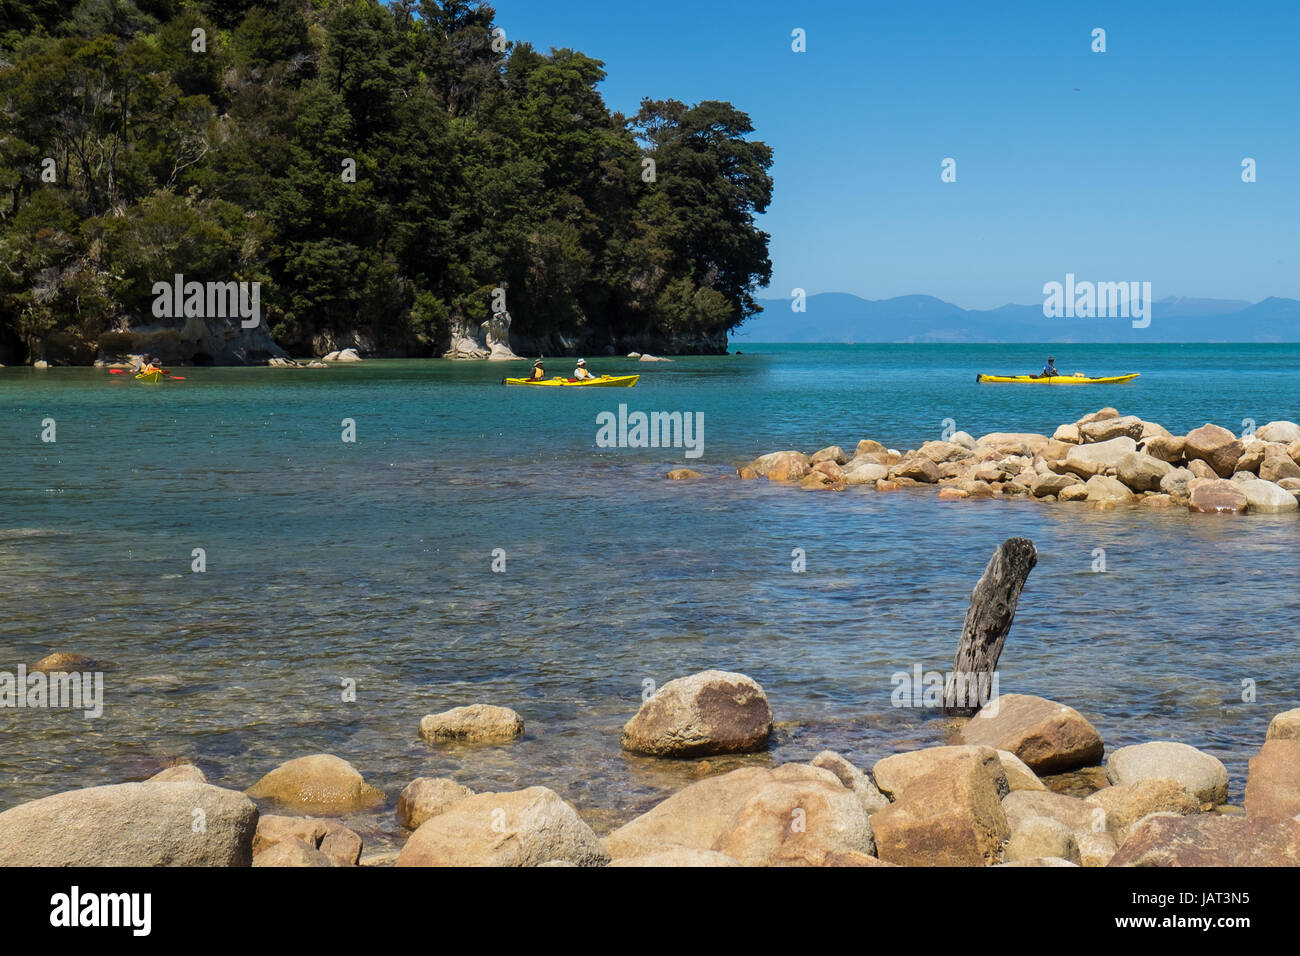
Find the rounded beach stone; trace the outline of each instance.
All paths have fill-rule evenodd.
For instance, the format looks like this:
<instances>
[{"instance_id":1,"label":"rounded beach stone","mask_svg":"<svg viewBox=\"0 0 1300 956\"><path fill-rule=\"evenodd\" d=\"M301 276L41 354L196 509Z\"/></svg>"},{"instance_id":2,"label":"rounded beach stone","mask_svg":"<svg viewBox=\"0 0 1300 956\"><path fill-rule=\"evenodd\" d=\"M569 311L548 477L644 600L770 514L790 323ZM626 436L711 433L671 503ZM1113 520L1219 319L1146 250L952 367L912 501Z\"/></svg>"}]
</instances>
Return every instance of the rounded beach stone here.
<instances>
[{"instance_id":1,"label":"rounded beach stone","mask_svg":"<svg viewBox=\"0 0 1300 956\"><path fill-rule=\"evenodd\" d=\"M1116 785L1134 783L1148 779L1165 779L1177 781L1203 803L1214 805L1226 802L1228 787L1228 775L1224 764L1215 757L1183 743L1164 741L1155 741L1121 748L1111 754L1106 764L1107 777Z\"/></svg>"},{"instance_id":2,"label":"rounded beach stone","mask_svg":"<svg viewBox=\"0 0 1300 956\"><path fill-rule=\"evenodd\" d=\"M1048 817L1037 816L1024 819L1012 833L1004 852L1004 859L1009 862L1030 860L1044 857L1065 859L1076 864L1080 863L1080 852L1072 831L1064 824Z\"/></svg>"},{"instance_id":3,"label":"rounded beach stone","mask_svg":"<svg viewBox=\"0 0 1300 956\"><path fill-rule=\"evenodd\" d=\"M334 755L318 754L290 760L272 770L246 791L249 796L274 802L307 814L338 814L371 807L383 802L384 796L379 790L365 783L360 773L348 762Z\"/></svg>"},{"instance_id":4,"label":"rounded beach stone","mask_svg":"<svg viewBox=\"0 0 1300 956\"><path fill-rule=\"evenodd\" d=\"M420 735L427 741L440 742L455 741L469 743L492 743L509 741L524 735L524 722L518 713L508 708L490 705L476 704L454 708L438 714L427 715L420 721Z\"/></svg>"},{"instance_id":5,"label":"rounded beach stone","mask_svg":"<svg viewBox=\"0 0 1300 956\"><path fill-rule=\"evenodd\" d=\"M397 803L397 819L400 825L408 829L416 829L426 820L441 813L460 800L473 795L473 791L450 779L421 777L414 780L402 791Z\"/></svg>"},{"instance_id":6,"label":"rounded beach stone","mask_svg":"<svg viewBox=\"0 0 1300 956\"><path fill-rule=\"evenodd\" d=\"M668 682L642 704L636 715L624 726L621 741L624 750L653 756L690 757L749 752L766 747L772 731L772 712L761 686L744 674L711 670Z\"/></svg>"},{"instance_id":7,"label":"rounded beach stone","mask_svg":"<svg viewBox=\"0 0 1300 956\"><path fill-rule=\"evenodd\" d=\"M250 866L252 847L258 817L257 808L244 794L197 782L145 782L103 786L66 792L25 803L0 814L0 866L67 866L90 867L168 866ZM195 811L202 810L203 831L194 831Z\"/></svg>"}]
</instances>

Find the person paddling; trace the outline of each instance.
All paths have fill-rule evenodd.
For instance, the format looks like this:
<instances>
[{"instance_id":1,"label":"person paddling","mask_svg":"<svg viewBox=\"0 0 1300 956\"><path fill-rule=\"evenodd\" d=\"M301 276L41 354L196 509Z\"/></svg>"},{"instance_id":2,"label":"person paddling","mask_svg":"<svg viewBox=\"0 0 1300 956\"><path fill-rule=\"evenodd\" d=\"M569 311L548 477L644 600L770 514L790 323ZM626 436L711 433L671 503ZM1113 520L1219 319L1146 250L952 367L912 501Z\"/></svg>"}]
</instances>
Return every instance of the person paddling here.
<instances>
[{"instance_id":1,"label":"person paddling","mask_svg":"<svg viewBox=\"0 0 1300 956\"><path fill-rule=\"evenodd\" d=\"M1054 364L1054 358L1049 356L1047 363L1039 377L1042 378L1055 377L1060 375Z\"/></svg>"},{"instance_id":2,"label":"person paddling","mask_svg":"<svg viewBox=\"0 0 1300 956\"><path fill-rule=\"evenodd\" d=\"M591 372L587 370L584 358L579 358L577 362L573 375L573 379L582 380L596 378Z\"/></svg>"},{"instance_id":3,"label":"person paddling","mask_svg":"<svg viewBox=\"0 0 1300 956\"><path fill-rule=\"evenodd\" d=\"M541 381L545 376L544 360L540 358L534 362L530 376L530 381Z\"/></svg>"}]
</instances>

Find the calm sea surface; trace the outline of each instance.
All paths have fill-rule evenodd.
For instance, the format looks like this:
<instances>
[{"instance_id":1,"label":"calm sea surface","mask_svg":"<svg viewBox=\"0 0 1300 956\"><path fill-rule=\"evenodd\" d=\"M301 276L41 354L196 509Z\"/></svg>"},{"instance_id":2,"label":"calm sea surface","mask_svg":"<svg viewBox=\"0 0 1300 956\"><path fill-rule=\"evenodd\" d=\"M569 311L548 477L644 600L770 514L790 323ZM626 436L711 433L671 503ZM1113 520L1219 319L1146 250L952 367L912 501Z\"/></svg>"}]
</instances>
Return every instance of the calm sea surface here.
<instances>
[{"instance_id":1,"label":"calm sea surface","mask_svg":"<svg viewBox=\"0 0 1300 956\"><path fill-rule=\"evenodd\" d=\"M642 686L712 667L747 672L766 688L779 728L771 754L711 763L805 760L830 746L864 766L900 748L942 742L942 724L923 711L890 706L895 671L949 669L971 590L995 546L1010 535L1029 536L1040 549L1000 666L1000 691L1037 693L1074 705L1097 724L1109 748L1150 739L1182 740L1223 758L1239 801L1247 764L1274 713L1300 705L1298 518L1291 516L1214 517L998 500L939 503L931 491L818 493L735 479L669 483L664 472L686 464L716 476L763 452L876 439L903 450L940 434L946 418L975 436L994 430L1045 432L1107 404L1181 432L1211 420L1240 432L1244 420L1300 419L1300 346L1051 346L1062 372L1143 373L1132 385L1071 388L976 385L976 372L1036 372L1049 350L1033 346L738 346L746 354L654 364L591 358L596 372L641 372L635 390L504 389L498 380L522 365L379 360L324 370L182 369L186 382L149 386L96 369L0 369L0 671L63 649L107 662L104 716L94 721L72 711L0 710L0 808L66 789L142 778L179 757L195 760L213 783L243 789L282 760L320 751L342 755L391 796L388 808L350 820L378 847L392 840L392 801L416 775L451 776L474 789L556 788L602 832L692 779L695 765L624 756L618 730L639 706ZM680 449L598 449L595 416L623 402L632 410L704 413L704 457L688 461ZM428 748L417 736L422 715L477 701L512 706L526 718L527 737L505 748ZM1093 573L1094 549L1105 548L1107 573ZM791 571L793 549L806 552L807 572ZM206 573L191 571L194 548L205 550ZM54 419L57 442L41 442L44 419ZM356 443L342 442L343 419L355 420ZM343 701L343 681L356 681L356 703ZM504 549L506 570L493 573L493 549Z\"/></svg>"}]
</instances>

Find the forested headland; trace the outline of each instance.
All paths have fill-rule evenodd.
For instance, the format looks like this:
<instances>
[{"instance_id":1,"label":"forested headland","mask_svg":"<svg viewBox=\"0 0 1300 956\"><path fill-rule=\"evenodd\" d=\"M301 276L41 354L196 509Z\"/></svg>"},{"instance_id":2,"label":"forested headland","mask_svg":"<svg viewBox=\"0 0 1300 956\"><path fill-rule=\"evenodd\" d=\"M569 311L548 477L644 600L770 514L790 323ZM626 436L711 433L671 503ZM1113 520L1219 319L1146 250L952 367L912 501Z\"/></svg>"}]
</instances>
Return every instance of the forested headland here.
<instances>
[{"instance_id":1,"label":"forested headland","mask_svg":"<svg viewBox=\"0 0 1300 956\"><path fill-rule=\"evenodd\" d=\"M772 197L771 148L755 138L749 116L728 102L644 99L635 117L609 111L596 87L605 76L602 61L572 49L537 50L497 25L492 7L455 0L382 4L372 0L81 0L5 0L0 15L0 362L92 363L131 349L133 330L168 325L156 315L154 285L180 275L196 281L259 283L263 327L288 353L306 356L354 345L378 355L441 356L457 331L476 327L493 313L494 290L504 290L515 348L528 354L632 349L705 353L726 351L726 333L758 310L753 293L771 279L766 236L754 223ZM195 362L223 360L195 352Z\"/></svg>"}]
</instances>

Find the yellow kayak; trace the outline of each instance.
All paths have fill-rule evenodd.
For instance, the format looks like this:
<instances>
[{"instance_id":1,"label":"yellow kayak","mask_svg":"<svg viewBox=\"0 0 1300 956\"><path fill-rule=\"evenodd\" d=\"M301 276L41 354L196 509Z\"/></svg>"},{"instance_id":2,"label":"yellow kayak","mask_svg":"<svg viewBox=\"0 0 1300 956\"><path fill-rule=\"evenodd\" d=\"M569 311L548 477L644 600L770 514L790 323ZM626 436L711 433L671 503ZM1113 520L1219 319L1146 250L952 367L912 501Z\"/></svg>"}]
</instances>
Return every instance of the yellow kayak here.
<instances>
[{"instance_id":1,"label":"yellow kayak","mask_svg":"<svg viewBox=\"0 0 1300 956\"><path fill-rule=\"evenodd\" d=\"M1070 376L1039 377L1030 375L1010 376L1002 376L982 374L977 375L977 382L992 383L1041 384L1054 385L1113 384L1126 383L1138 377L1140 373L1134 373L1109 377L1089 377L1077 373Z\"/></svg>"},{"instance_id":2,"label":"yellow kayak","mask_svg":"<svg viewBox=\"0 0 1300 956\"><path fill-rule=\"evenodd\" d=\"M160 370L154 370L152 371L142 372L135 375L135 380L152 383L160 382L163 372Z\"/></svg>"},{"instance_id":3,"label":"yellow kayak","mask_svg":"<svg viewBox=\"0 0 1300 956\"><path fill-rule=\"evenodd\" d=\"M549 379L533 380L525 378L506 378L503 382L507 385L536 386L587 387L633 387L637 382L640 375L613 376L604 375L594 378L582 380L573 379L556 376Z\"/></svg>"}]
</instances>

